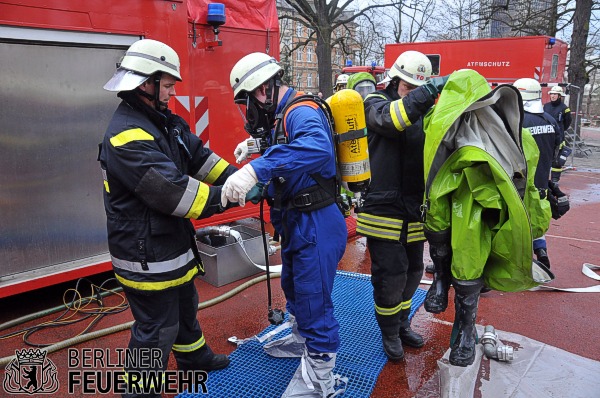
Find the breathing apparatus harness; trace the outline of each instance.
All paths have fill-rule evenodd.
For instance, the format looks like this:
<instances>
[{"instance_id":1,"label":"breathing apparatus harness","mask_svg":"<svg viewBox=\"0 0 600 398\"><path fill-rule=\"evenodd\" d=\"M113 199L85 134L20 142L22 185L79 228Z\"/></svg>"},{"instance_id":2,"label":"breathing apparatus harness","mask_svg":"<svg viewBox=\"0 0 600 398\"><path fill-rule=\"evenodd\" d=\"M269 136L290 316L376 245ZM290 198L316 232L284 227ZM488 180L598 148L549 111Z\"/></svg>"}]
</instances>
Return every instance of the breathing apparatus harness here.
<instances>
[{"instance_id":1,"label":"breathing apparatus harness","mask_svg":"<svg viewBox=\"0 0 600 398\"><path fill-rule=\"evenodd\" d=\"M274 180L275 195L273 201L269 204L276 210L295 208L299 211L304 212L316 210L326 207L333 203L337 203L343 213L341 206L342 201L340 194L340 174L337 162L335 139L334 135L333 149L336 160L336 174L334 177L327 179L317 173L310 174L317 184L299 191L295 196L284 203L281 198L282 194L284 180L280 179ZM287 143L288 139L284 124L284 119L288 111L293 106L302 102L313 102L323 111L326 116L330 128L333 133L334 120L329 105L319 97L315 95L302 95L296 96L294 91L280 113L275 116L274 142L279 143Z\"/></svg>"}]
</instances>

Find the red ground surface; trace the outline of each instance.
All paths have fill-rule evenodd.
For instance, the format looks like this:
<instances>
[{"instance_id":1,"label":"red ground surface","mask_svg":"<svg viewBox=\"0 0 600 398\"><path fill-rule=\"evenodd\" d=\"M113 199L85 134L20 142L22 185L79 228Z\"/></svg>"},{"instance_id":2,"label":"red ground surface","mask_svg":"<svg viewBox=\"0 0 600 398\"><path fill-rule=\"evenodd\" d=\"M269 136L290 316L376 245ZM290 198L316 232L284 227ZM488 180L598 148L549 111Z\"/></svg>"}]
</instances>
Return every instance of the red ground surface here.
<instances>
[{"instance_id":1,"label":"red ground surface","mask_svg":"<svg viewBox=\"0 0 600 398\"><path fill-rule=\"evenodd\" d=\"M538 291L507 293L492 291L482 296L477 321L481 325L491 324L498 330L513 332L591 359L600 360L600 344L596 341L600 333L600 309L598 293L577 293ZM559 221L552 221L547 237L552 270L557 277L550 285L560 287L583 287L598 283L581 274L582 263L600 264L600 170L580 169L565 172L560 186L571 196L571 211ZM454 311L452 303L444 314L436 315L428 314L422 307L413 318L413 328L424 335L427 344L421 349L407 348L405 362L386 364L371 396L377 398L391 397L436 396L435 387L437 361L447 349ZM209 344L216 352L231 353L236 347L227 341L229 336L247 337L255 334L268 326L266 314L266 288L263 282L249 288L220 304L201 310L198 316ZM0 322L6 322L37 311L62 304L63 292L75 285L71 282L11 297L0 299ZM363 237L351 238L339 269L370 274L370 261ZM31 340L38 343L59 341L77 334L85 327L82 323L43 331L31 336ZM124 331L77 345L76 348L91 347L107 348L113 352L117 348L127 346L130 331ZM55 396L68 396L66 374L59 370L68 368L67 349L48 354L58 369L61 388ZM244 282L240 281L218 288L196 280L202 302L225 293ZM27 348L20 336L1 340L0 357L12 356L17 349ZM133 320L128 310L117 315L105 317L95 326L94 331ZM274 307L285 308L278 280L272 282ZM2 334L39 323L36 321L0 332ZM108 273L91 278L98 283L112 276ZM120 299L114 297L106 300L111 305L116 305ZM43 318L47 320L55 318L57 314ZM85 396L77 391L71 396ZM175 369L175 364L171 359L170 368ZM0 396L5 396L4 391L0 386ZM86 397L102 396L91 394Z\"/></svg>"}]
</instances>

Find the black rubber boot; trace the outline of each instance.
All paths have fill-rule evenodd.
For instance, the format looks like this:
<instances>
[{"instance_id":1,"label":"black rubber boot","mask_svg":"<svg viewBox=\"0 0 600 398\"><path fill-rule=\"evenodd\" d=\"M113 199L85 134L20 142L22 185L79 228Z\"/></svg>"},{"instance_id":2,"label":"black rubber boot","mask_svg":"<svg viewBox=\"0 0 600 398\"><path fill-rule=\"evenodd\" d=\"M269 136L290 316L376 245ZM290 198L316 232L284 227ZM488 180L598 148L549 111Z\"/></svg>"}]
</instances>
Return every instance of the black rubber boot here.
<instances>
[{"instance_id":1,"label":"black rubber boot","mask_svg":"<svg viewBox=\"0 0 600 398\"><path fill-rule=\"evenodd\" d=\"M216 354L207 346L203 347L205 348L201 348L202 352L195 365L196 369L193 370L200 370L209 371L221 369L225 368L229 365L230 361L227 355L221 354Z\"/></svg>"},{"instance_id":2,"label":"black rubber boot","mask_svg":"<svg viewBox=\"0 0 600 398\"><path fill-rule=\"evenodd\" d=\"M547 249L541 248L534 250L534 252L538 261L543 264L549 269L550 269L550 263L549 258L547 253Z\"/></svg>"},{"instance_id":3,"label":"black rubber boot","mask_svg":"<svg viewBox=\"0 0 600 398\"><path fill-rule=\"evenodd\" d=\"M391 361L400 361L404 359L404 351L402 346L402 342L399 336L399 318L398 314L390 316L384 316L376 313L376 318L382 334L382 338L383 348L386 355Z\"/></svg>"},{"instance_id":4,"label":"black rubber boot","mask_svg":"<svg viewBox=\"0 0 600 398\"><path fill-rule=\"evenodd\" d=\"M448 303L448 292L451 281L451 273L450 269L452 254L450 236L450 230L435 232L429 231L425 228L425 235L429 243L430 250L430 254L434 267L433 280L425 298L424 305L426 311L432 313L440 313L446 310Z\"/></svg>"},{"instance_id":5,"label":"black rubber boot","mask_svg":"<svg viewBox=\"0 0 600 398\"><path fill-rule=\"evenodd\" d=\"M452 344L449 359L450 364L457 366L465 367L473 363L476 355L475 349L477 340L477 333L475 324L481 288L484 286L482 278L474 280L458 280L453 278L452 282L455 292L455 322L458 326L458 333Z\"/></svg>"},{"instance_id":6,"label":"black rubber boot","mask_svg":"<svg viewBox=\"0 0 600 398\"><path fill-rule=\"evenodd\" d=\"M415 348L419 348L423 347L424 343L422 336L412 330L410 326L406 327L401 327L399 330L399 336L403 345Z\"/></svg>"}]
</instances>

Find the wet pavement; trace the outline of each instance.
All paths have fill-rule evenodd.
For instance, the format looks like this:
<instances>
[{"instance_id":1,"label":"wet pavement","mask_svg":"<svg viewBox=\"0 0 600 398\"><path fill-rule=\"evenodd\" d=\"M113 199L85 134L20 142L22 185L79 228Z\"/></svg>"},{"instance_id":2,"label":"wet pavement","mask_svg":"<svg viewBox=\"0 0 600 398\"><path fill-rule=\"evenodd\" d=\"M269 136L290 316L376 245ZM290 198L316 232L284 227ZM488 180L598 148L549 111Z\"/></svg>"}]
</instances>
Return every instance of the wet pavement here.
<instances>
[{"instance_id":1,"label":"wet pavement","mask_svg":"<svg viewBox=\"0 0 600 398\"><path fill-rule=\"evenodd\" d=\"M530 291L511 293L492 291L481 296L477 321L477 325L493 325L496 329L521 335L595 361L600 361L600 316L599 293L573 293L557 291ZM559 220L552 220L547 236L549 256L556 279L549 285L563 288L592 286L599 283L581 274L582 263L600 264L600 150L600 129L582 130L582 138L594 149L592 157L572 159L574 166L565 172L561 180L561 187L570 197L571 211ZM405 361L398 363L387 363L383 368L371 397L440 397L437 370L437 362L448 348L454 314L452 289L449 306L446 312L437 315L429 314L421 307L413 319L413 329L423 334L427 344L421 349L406 348ZM265 282L260 282L219 303L199 311L198 316L208 343L216 352L231 353L236 347L226 340L231 336L250 337L267 327L267 291ZM0 299L0 324L31 313L63 304L63 293L74 286L72 282ZM370 261L364 238L355 236L349 239L347 249L339 270L370 274ZM26 338L33 343L52 343L80 334L91 319L84 322L43 330ZM110 351L127 346L130 331L125 330L79 344L76 348L104 348ZM249 277L218 288L197 279L196 283L203 302L227 293L254 277ZM63 349L47 355L58 368L60 390L54 395L65 396L69 393L67 375L60 370L68 367L67 349ZM18 350L28 347L21 336L4 338L0 346L0 359L12 355ZM131 313L127 311L101 318L92 330L98 330L132 321ZM273 308L285 308L284 298L277 279L272 279ZM4 334L56 318L58 313L0 332ZM105 299L105 307L118 305L121 299L116 295ZM89 278L98 284L112 276L109 272ZM88 397L112 396L97 394L84 395ZM176 369L172 357L168 368ZM84 396L76 390L71 396Z\"/></svg>"}]
</instances>

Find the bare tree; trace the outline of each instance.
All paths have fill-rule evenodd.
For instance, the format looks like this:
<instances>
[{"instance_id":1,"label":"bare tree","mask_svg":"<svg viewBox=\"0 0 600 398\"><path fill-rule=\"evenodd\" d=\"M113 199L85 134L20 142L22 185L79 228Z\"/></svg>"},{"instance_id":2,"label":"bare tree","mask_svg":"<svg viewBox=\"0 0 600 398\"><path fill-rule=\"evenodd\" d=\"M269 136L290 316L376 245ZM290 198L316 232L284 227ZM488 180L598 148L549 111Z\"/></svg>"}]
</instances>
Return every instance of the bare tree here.
<instances>
[{"instance_id":1,"label":"bare tree","mask_svg":"<svg viewBox=\"0 0 600 398\"><path fill-rule=\"evenodd\" d=\"M570 83L578 88L580 95L571 95L569 101L569 105L571 109L579 110L581 106L581 102L577 103L577 99L581 100L583 96L583 91L585 86L589 80L586 70L586 60L585 60L592 9L593 0L576 0L576 5L573 17L573 32L571 37L570 58L568 73L568 78Z\"/></svg>"},{"instance_id":2,"label":"bare tree","mask_svg":"<svg viewBox=\"0 0 600 398\"><path fill-rule=\"evenodd\" d=\"M285 18L299 22L311 29L312 32L308 39L296 47L302 45L306 46L309 41L316 41L316 53L318 61L319 87L324 96L327 97L333 93L331 79L326 77L332 76L332 70L331 49L337 44L344 46L344 41L333 37L332 33L339 27L352 22L372 9L388 7L390 4L376 4L368 6L359 11L353 12L348 12L354 0L332 0L328 2L327 0L284 0L286 4L293 8L297 14L285 16Z\"/></svg>"},{"instance_id":3,"label":"bare tree","mask_svg":"<svg viewBox=\"0 0 600 398\"><path fill-rule=\"evenodd\" d=\"M474 39L478 38L480 18L480 2L477 0L438 0L436 19L437 23L432 32L432 38L435 40L460 40Z\"/></svg>"}]
</instances>

